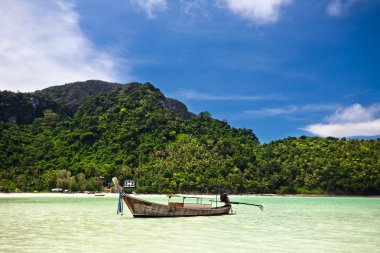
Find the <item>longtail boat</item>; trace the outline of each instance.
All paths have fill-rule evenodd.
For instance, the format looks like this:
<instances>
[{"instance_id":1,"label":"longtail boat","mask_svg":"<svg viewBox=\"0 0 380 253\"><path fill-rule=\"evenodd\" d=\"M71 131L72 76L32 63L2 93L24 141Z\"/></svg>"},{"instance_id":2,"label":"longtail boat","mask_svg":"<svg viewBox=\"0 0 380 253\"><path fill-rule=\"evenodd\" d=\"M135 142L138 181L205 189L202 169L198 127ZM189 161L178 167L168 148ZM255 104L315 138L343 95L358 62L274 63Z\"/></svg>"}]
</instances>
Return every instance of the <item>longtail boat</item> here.
<instances>
[{"instance_id":1,"label":"longtail boat","mask_svg":"<svg viewBox=\"0 0 380 253\"><path fill-rule=\"evenodd\" d=\"M133 197L127 194L122 194L122 198L128 207L134 217L173 217L196 216L201 216L222 215L229 214L231 209L231 205L225 205L217 207L214 207L210 204L186 203L182 202L169 202L168 205L151 202ZM184 199L188 197L183 197Z\"/></svg>"},{"instance_id":2,"label":"longtail boat","mask_svg":"<svg viewBox=\"0 0 380 253\"><path fill-rule=\"evenodd\" d=\"M222 194L220 200L210 200L211 203L205 204L201 201L205 198L201 197L184 195L172 194L168 195L169 199L168 204L164 204L156 203L137 198L123 192L121 187L119 186L117 178L112 178L119 195L118 213L123 214L123 202L125 202L133 216L142 218L145 217L175 217L198 216L207 216L226 215L232 213L232 206L227 194ZM182 197L182 202L172 202L169 200L173 197ZM197 199L196 203L185 203L185 199L192 198ZM212 202L216 202L216 206L212 206ZM245 204L240 202L233 202L236 204ZM220 206L217 206L217 203L224 203Z\"/></svg>"}]
</instances>

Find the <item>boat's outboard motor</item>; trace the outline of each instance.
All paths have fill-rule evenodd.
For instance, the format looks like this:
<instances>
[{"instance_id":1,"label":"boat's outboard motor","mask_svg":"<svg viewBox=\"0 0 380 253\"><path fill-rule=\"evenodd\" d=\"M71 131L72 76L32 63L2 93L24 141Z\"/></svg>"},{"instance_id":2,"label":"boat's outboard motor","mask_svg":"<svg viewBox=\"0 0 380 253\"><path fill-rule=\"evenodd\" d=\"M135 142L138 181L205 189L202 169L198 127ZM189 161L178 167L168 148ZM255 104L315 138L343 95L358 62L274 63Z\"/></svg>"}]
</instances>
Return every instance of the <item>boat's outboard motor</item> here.
<instances>
[{"instance_id":1,"label":"boat's outboard motor","mask_svg":"<svg viewBox=\"0 0 380 253\"><path fill-rule=\"evenodd\" d=\"M226 193L221 193L220 197L220 201L226 203L224 204L229 205L231 204L229 198L228 199L228 194Z\"/></svg>"}]
</instances>

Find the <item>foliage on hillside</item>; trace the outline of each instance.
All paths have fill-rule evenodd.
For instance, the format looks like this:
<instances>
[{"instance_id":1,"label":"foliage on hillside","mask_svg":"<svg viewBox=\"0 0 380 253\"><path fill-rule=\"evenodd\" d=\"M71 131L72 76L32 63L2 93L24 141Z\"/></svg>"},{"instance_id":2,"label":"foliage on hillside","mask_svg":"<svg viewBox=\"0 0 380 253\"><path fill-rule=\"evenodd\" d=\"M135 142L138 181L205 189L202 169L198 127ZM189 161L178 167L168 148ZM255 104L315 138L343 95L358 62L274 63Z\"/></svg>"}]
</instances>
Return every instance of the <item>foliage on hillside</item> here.
<instances>
[{"instance_id":1,"label":"foliage on hillside","mask_svg":"<svg viewBox=\"0 0 380 253\"><path fill-rule=\"evenodd\" d=\"M90 190L100 190L101 186L110 182L112 177L116 176L121 180L125 178L133 178L137 183L137 191L151 193L182 192L215 193L222 188L235 193L253 192L266 193L327 193L350 194L380 194L380 140L363 141L328 138L290 138L260 145L252 130L231 128L226 122L213 119L207 111L196 115L187 112L187 107L178 101L168 99L151 84L140 84L134 83L106 92L94 92L81 98L78 108L72 116L63 113L69 104L52 103L57 106L48 106L39 114L31 117L31 124L13 124L3 117L0 121L0 186L2 191L40 191L58 187L75 191ZM2 93L1 112L10 110L2 104L15 96L27 96L25 104L30 100L30 95L6 92ZM56 101L60 99L49 97Z\"/></svg>"},{"instance_id":2,"label":"foliage on hillside","mask_svg":"<svg viewBox=\"0 0 380 253\"><path fill-rule=\"evenodd\" d=\"M108 93L115 90L124 88L126 86L121 84L115 83L111 83L98 80L87 80L89 81L81 82L70 83L60 86L55 86L44 89L35 93L42 94L48 97L68 106L72 112L75 112L81 103L88 97L93 96L99 94L103 94Z\"/></svg>"},{"instance_id":3,"label":"foliage on hillside","mask_svg":"<svg viewBox=\"0 0 380 253\"><path fill-rule=\"evenodd\" d=\"M262 145L258 156L257 175L260 181L265 182L271 182L263 190L270 192L276 191L282 193L319 193L342 194L380 194L380 140L353 140L339 139L330 137L326 138L320 138L316 137L310 138L305 137L297 138L289 138Z\"/></svg>"},{"instance_id":4,"label":"foliage on hillside","mask_svg":"<svg viewBox=\"0 0 380 253\"><path fill-rule=\"evenodd\" d=\"M0 92L0 120L2 121L15 123L20 124L27 124L32 123L35 119L43 116L45 110L51 110L58 114L60 118L67 116L69 114L69 110L64 106L48 98L42 94L22 93L16 93L5 91Z\"/></svg>"}]
</instances>

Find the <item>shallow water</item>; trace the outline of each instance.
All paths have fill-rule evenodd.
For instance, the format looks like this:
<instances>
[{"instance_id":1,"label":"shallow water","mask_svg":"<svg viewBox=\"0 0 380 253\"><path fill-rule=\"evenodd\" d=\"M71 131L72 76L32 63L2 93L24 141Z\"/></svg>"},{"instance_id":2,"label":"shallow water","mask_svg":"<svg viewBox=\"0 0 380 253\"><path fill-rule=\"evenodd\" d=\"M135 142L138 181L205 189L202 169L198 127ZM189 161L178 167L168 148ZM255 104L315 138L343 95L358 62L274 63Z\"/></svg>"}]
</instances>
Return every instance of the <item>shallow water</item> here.
<instances>
[{"instance_id":1,"label":"shallow water","mask_svg":"<svg viewBox=\"0 0 380 253\"><path fill-rule=\"evenodd\" d=\"M0 252L199 252L360 252L380 252L380 198L296 197L230 197L234 201L241 201L264 204L264 211L252 206L234 205L235 215L208 217L166 218L154 219L155 218L141 219L133 218L126 208L124 216L116 215L117 197L41 197L27 198L0 198ZM166 197L144 197L148 200L165 203Z\"/></svg>"}]
</instances>

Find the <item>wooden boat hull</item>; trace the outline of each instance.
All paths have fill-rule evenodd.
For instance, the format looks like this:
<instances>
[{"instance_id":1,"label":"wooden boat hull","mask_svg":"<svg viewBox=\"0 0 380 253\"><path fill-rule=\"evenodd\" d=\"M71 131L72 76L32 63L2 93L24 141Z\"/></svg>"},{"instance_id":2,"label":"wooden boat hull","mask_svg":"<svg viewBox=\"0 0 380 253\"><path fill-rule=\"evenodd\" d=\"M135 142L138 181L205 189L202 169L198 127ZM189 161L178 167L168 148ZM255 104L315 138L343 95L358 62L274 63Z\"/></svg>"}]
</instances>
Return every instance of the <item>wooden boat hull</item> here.
<instances>
[{"instance_id":1,"label":"wooden boat hull","mask_svg":"<svg viewBox=\"0 0 380 253\"><path fill-rule=\"evenodd\" d=\"M123 197L124 202L126 203L131 212L134 217L174 217L197 216L204 216L225 215L230 213L231 207L227 205L218 207L193 208L170 205L160 204L147 201L136 198L126 194L124 194Z\"/></svg>"}]
</instances>

